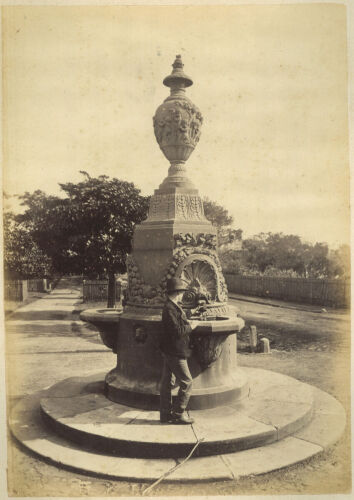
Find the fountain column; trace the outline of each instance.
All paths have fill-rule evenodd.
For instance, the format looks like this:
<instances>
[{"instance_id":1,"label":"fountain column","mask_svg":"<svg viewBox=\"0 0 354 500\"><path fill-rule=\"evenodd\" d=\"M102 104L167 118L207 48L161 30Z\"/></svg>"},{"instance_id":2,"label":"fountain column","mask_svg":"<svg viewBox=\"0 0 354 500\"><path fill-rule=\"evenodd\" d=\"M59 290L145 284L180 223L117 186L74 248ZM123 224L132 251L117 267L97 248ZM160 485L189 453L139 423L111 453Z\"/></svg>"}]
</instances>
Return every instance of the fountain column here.
<instances>
[{"instance_id":1,"label":"fountain column","mask_svg":"<svg viewBox=\"0 0 354 500\"><path fill-rule=\"evenodd\" d=\"M202 200L197 189L187 177L185 163L199 141L203 119L199 110L186 95L186 88L194 83L184 72L181 58L178 54L173 65L173 72L162 81L170 90L170 94L157 109L153 120L155 136L161 150L170 163L168 174L152 197L147 219L135 227L132 252L127 261L128 278L127 301L111 344L117 354L117 367L106 376L106 388L108 397L112 400L139 407L157 407L159 398L159 384L162 362L159 346L159 338L161 334L161 313L166 297L166 282L171 277L182 277L188 284L188 289L183 298L183 306L189 316L199 295L208 298L205 316L210 320L201 322L194 334L195 338L193 355L189 362L194 381L190 408L200 408L213 407L242 396L247 391L247 382L242 371L237 369L236 348L236 334L245 322L229 311L227 289L218 257L216 228L205 218Z\"/></svg>"}]
</instances>

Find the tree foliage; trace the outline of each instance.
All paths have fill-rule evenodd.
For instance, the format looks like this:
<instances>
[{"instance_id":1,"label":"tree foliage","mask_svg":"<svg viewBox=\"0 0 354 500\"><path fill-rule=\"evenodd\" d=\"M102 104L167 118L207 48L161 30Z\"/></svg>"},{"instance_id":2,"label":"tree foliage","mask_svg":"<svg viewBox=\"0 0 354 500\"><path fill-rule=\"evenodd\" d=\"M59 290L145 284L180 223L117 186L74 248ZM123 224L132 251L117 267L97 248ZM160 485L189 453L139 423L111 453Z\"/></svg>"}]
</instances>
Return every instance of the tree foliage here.
<instances>
[{"instance_id":1,"label":"tree foliage","mask_svg":"<svg viewBox=\"0 0 354 500\"><path fill-rule=\"evenodd\" d=\"M226 227L231 225L233 222L233 218L224 207L206 197L203 200L203 202L205 217L219 230Z\"/></svg>"},{"instance_id":2,"label":"tree foliage","mask_svg":"<svg viewBox=\"0 0 354 500\"><path fill-rule=\"evenodd\" d=\"M19 224L16 220L16 216L10 212L5 212L4 217L3 233L4 239L4 270L5 276L9 279L22 279L41 278L50 276L53 272L51 260L39 247L33 239L32 235L26 226Z\"/></svg>"},{"instance_id":3,"label":"tree foliage","mask_svg":"<svg viewBox=\"0 0 354 500\"><path fill-rule=\"evenodd\" d=\"M223 206L206 197L203 199L203 203L205 216L217 229L218 241L219 246L227 245L232 243L238 240L239 242L242 238L242 229L234 229L230 227L234 222L233 218Z\"/></svg>"},{"instance_id":4,"label":"tree foliage","mask_svg":"<svg viewBox=\"0 0 354 500\"><path fill-rule=\"evenodd\" d=\"M296 235L288 235L281 233L261 233L253 237L242 241L242 250L236 251L229 250L221 254L221 261L224 269L240 274L252 274L270 276L325 278L345 277L349 276L349 257L350 253L347 244L334 251L330 251L326 243L318 243L312 244L302 242L300 237Z\"/></svg>"},{"instance_id":5,"label":"tree foliage","mask_svg":"<svg viewBox=\"0 0 354 500\"><path fill-rule=\"evenodd\" d=\"M336 250L331 250L329 255L331 266L331 271L333 276L339 276L345 278L350 278L351 260L351 253L350 246L346 244L342 244Z\"/></svg>"},{"instance_id":6,"label":"tree foliage","mask_svg":"<svg viewBox=\"0 0 354 500\"><path fill-rule=\"evenodd\" d=\"M70 241L71 231L68 216L68 201L59 197L48 195L41 190L37 190L32 193L27 192L19 197L21 203L25 208L24 213L16 215L16 222L26 229L31 235L33 239L42 252L50 258L55 271L62 273L76 272L71 262L68 247Z\"/></svg>"},{"instance_id":7,"label":"tree foliage","mask_svg":"<svg viewBox=\"0 0 354 500\"><path fill-rule=\"evenodd\" d=\"M56 270L62 273L81 273L90 277L108 275L112 281L115 273L125 272L126 255L130 252L134 225L146 218L149 198L140 195L140 191L132 183L105 176L91 177L85 172L81 172L84 176L84 180L78 183L66 183L60 184L64 197L49 196L38 190L33 193L26 193L20 197L25 208L25 212L17 217L19 222L27 227L36 243L51 259Z\"/></svg>"}]
</instances>

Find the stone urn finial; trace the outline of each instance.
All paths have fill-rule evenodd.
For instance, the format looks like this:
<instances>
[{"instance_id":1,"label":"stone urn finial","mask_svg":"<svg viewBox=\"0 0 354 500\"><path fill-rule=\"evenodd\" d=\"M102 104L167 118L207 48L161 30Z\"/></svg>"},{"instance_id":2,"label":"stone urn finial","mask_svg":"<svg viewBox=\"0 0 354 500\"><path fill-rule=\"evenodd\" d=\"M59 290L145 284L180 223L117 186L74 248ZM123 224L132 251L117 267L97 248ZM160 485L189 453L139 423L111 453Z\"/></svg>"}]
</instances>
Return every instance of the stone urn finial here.
<instances>
[{"instance_id":1,"label":"stone urn finial","mask_svg":"<svg viewBox=\"0 0 354 500\"><path fill-rule=\"evenodd\" d=\"M170 88L170 95L157 109L153 120L155 136L160 148L165 156L171 163L169 171L169 175L166 181L169 185L173 184L178 185L177 177L180 181L185 175L185 171L184 164L194 149L200 137L203 118L199 110L190 100L185 93L185 89L193 84L192 79L184 73L182 60L180 55L177 55L173 65L173 72L163 80L163 84Z\"/></svg>"},{"instance_id":2,"label":"stone urn finial","mask_svg":"<svg viewBox=\"0 0 354 500\"><path fill-rule=\"evenodd\" d=\"M172 66L173 68L172 73L163 80L163 84L168 87L172 88L179 87L183 89L192 85L193 83L192 79L186 75L183 71L184 64L182 62L181 55L176 55L176 58Z\"/></svg>"}]
</instances>

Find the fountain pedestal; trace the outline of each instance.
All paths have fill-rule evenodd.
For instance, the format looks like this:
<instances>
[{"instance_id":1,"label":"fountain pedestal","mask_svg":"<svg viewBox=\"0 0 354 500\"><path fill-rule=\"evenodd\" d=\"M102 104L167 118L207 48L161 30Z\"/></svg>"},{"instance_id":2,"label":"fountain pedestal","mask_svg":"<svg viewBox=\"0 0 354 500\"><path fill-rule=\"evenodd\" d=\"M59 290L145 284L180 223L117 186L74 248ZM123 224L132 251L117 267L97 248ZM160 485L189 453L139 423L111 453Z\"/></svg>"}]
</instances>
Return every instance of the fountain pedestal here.
<instances>
[{"instance_id":1,"label":"fountain pedestal","mask_svg":"<svg viewBox=\"0 0 354 500\"><path fill-rule=\"evenodd\" d=\"M159 313L149 316L143 308L140 313L127 311L122 314L117 339L117 366L107 374L105 381L108 399L135 407L147 409L157 409L159 405L159 382L161 377L162 359L158 344L161 333L161 317ZM238 318L231 318L223 321L223 331L217 333L214 329L216 321L204 322L209 326L210 332L203 331L206 326L202 325L195 330L196 341L192 356L189 360L189 366L193 379L193 390L188 409L199 409L210 408L225 404L243 396L247 393L247 379L241 370L237 370L236 355L236 330L242 326L242 321ZM174 387L173 394L177 393L178 387Z\"/></svg>"},{"instance_id":2,"label":"fountain pedestal","mask_svg":"<svg viewBox=\"0 0 354 500\"><path fill-rule=\"evenodd\" d=\"M191 297L201 295L207 298L207 315L216 318L200 324L194 333L194 349L189 364L193 380L193 391L189 405L190 409L212 408L243 397L247 393L248 387L246 376L237 366L237 333L245 324L228 306L227 290L217 252L217 231L205 217L202 200L197 190L186 175L185 163L199 140L202 118L200 111L185 95L185 88L193 84L192 80L184 73L181 59L178 55L173 65L172 74L164 79L164 84L171 88L171 95L159 106L153 119L155 136L164 155L170 162L168 175L151 198L148 217L143 223L135 227L132 252L127 261L128 278L127 303L122 314L113 321L105 317L105 311L85 311L80 318L92 322L100 329L103 342L117 353L117 365L106 377L106 394L110 400L141 408L157 408L159 403L159 384L162 366L162 358L159 348L161 334L161 315L166 296L166 285L169 278L178 277L185 279L189 289L184 295L182 305L189 316L193 308Z\"/></svg>"}]
</instances>

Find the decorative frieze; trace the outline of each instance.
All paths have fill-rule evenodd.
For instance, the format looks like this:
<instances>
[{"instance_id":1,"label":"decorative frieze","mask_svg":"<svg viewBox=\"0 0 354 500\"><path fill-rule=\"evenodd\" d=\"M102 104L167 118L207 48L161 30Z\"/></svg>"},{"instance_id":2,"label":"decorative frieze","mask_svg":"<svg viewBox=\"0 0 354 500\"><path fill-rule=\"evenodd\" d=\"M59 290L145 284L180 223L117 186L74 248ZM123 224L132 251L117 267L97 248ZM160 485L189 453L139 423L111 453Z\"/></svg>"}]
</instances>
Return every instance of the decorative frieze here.
<instances>
[{"instance_id":1,"label":"decorative frieze","mask_svg":"<svg viewBox=\"0 0 354 500\"><path fill-rule=\"evenodd\" d=\"M192 195L185 195L179 194L175 195L176 203L176 219L187 220L205 220L203 205L202 201L200 196Z\"/></svg>"},{"instance_id":2,"label":"decorative frieze","mask_svg":"<svg viewBox=\"0 0 354 500\"><path fill-rule=\"evenodd\" d=\"M164 194L162 195L155 195L151 197L150 201L149 212L147 220L166 220L173 219L175 214L175 196L171 194Z\"/></svg>"},{"instance_id":3,"label":"decorative frieze","mask_svg":"<svg viewBox=\"0 0 354 500\"><path fill-rule=\"evenodd\" d=\"M179 194L158 194L151 197L148 217L147 221L179 220L188 221L204 221L205 219L202 200L199 195Z\"/></svg>"}]
</instances>

